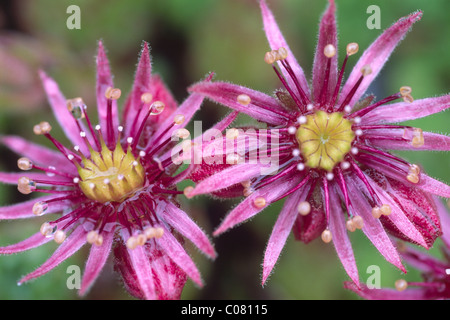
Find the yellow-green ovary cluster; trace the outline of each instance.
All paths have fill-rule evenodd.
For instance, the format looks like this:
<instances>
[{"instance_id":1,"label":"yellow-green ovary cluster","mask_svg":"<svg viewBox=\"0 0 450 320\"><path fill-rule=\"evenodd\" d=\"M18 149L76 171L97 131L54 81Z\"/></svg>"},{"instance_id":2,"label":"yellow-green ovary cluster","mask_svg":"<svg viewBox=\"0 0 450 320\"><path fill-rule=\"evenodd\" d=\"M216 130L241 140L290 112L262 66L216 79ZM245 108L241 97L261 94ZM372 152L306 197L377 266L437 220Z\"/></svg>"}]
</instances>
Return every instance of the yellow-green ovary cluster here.
<instances>
[{"instance_id":1,"label":"yellow-green ovary cluster","mask_svg":"<svg viewBox=\"0 0 450 320\"><path fill-rule=\"evenodd\" d=\"M311 168L320 168L329 171L333 170L336 164L342 161L346 154L350 151L352 142L356 138L352 128L352 123L343 117L343 114L339 112L329 113L323 111L319 111L306 117L306 122L299 127L296 133L296 138L299 144L301 153L307 166Z\"/></svg>"},{"instance_id":2,"label":"yellow-green ovary cluster","mask_svg":"<svg viewBox=\"0 0 450 320\"><path fill-rule=\"evenodd\" d=\"M143 186L145 181L145 170L138 159L135 158L129 147L126 153L118 142L114 151L110 151L103 142L101 152L90 150L92 156L88 159L83 157L82 161L83 167L78 166L78 171L80 178L79 186L87 198L103 203L110 202L122 202Z\"/></svg>"}]
</instances>

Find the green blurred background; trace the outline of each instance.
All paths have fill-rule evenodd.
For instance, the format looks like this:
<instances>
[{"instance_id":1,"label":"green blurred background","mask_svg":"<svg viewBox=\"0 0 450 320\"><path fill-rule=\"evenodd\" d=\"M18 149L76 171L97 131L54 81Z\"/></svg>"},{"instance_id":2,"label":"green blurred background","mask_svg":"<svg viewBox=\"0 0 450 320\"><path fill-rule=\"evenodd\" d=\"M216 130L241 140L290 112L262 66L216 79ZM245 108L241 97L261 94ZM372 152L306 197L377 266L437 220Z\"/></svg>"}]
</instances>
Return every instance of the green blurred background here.
<instances>
[{"instance_id":1,"label":"green blurred background","mask_svg":"<svg viewBox=\"0 0 450 320\"><path fill-rule=\"evenodd\" d=\"M268 49L256 0L136 0L132 1L44 0L2 0L0 7L0 134L16 134L43 144L48 142L32 134L32 126L39 121L54 121L37 75L37 69L42 68L58 82L66 97L82 96L88 105L95 106L95 58L97 41L103 38L115 77L115 85L127 93L131 85L142 40L148 41L152 47L153 70L161 75L180 103L187 96L186 87L203 78L208 71L216 71L216 78L248 86L269 93L279 86L277 77L262 59ZM343 289L342 282L348 279L331 245L326 245L319 239L305 246L290 237L273 274L263 289L260 284L263 253L272 228L282 204L278 202L248 222L213 240L219 257L212 263L192 247L188 247L202 274L205 285L201 290L188 281L182 299L357 299L356 295ZM367 8L374 1L337 0L340 56L346 43L359 42L361 52L350 59L349 66L353 65L364 48L397 19L418 9L425 11L423 18L397 49L370 90L380 99L395 92L403 85L412 86L414 99L446 94L450 84L449 0L375 1L381 10L381 30L366 28ZM66 289L67 267L74 264L83 268L88 251L87 246L50 273L30 283L16 286L18 279L45 261L56 248L56 244L50 243L40 248L12 256L0 256L0 299L79 299L75 290ZM328 1L288 0L268 0L269 4L294 53L309 77L312 64L319 19ZM360 231L351 235L362 283L370 276L366 271L370 265L380 266L382 286L392 287L395 280L401 277L411 280L419 280L419 273L412 269L406 276L387 263ZM210 234L236 201L220 201L200 197L184 204L195 220ZM402 152L412 162L421 164L430 175L450 184L450 158L448 154L436 152ZM110 262L85 299L132 299L124 290ZM0 246L17 242L33 234L45 220L1 221L0 226ZM413 125L429 131L449 134L450 112L415 121ZM204 129L218 120L228 111L207 101L195 120L202 120ZM17 192L16 187L0 185L0 205L12 204L28 198ZM81 30L70 30L66 27L67 7L74 4L81 8ZM0 171L16 171L16 156L1 146ZM61 131L54 125L55 136L65 141ZM439 240L432 253L438 255ZM242 116L241 123L249 123L250 119ZM90 112L94 116L94 106Z\"/></svg>"}]
</instances>

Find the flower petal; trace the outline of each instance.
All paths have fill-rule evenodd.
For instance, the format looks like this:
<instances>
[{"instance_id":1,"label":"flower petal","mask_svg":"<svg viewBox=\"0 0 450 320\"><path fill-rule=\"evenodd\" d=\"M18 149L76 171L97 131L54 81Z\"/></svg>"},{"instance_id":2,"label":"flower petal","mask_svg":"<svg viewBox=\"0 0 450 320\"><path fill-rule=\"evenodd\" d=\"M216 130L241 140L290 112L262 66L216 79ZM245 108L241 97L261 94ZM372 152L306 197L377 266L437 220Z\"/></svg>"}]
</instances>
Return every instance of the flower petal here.
<instances>
[{"instance_id":1,"label":"flower petal","mask_svg":"<svg viewBox=\"0 0 450 320\"><path fill-rule=\"evenodd\" d=\"M123 116L125 123L125 136L129 136L135 119L139 111L143 106L141 99L142 94L150 92L151 88L151 73L152 69L148 43L144 41L140 55L139 60L136 71L133 85L132 89L125 103L124 111ZM145 116L145 112L141 112L140 115L141 118Z\"/></svg>"},{"instance_id":2,"label":"flower petal","mask_svg":"<svg viewBox=\"0 0 450 320\"><path fill-rule=\"evenodd\" d=\"M338 49L337 30L335 13L336 9L334 0L332 0L322 17L320 22L319 29L318 40L315 53L313 69L313 81L312 83L314 102L324 104L330 100L336 86L338 70L337 64L338 60L337 47ZM331 58L326 57L324 54L324 47L330 44L333 45L336 50L336 54ZM324 82L328 60L331 59L330 64L330 72L326 88L324 88ZM323 92L322 90L327 90Z\"/></svg>"},{"instance_id":3,"label":"flower petal","mask_svg":"<svg viewBox=\"0 0 450 320\"><path fill-rule=\"evenodd\" d=\"M46 201L59 197L54 195L40 197L36 199L32 199L24 202L8 206L0 207L0 220L13 219L20 219L25 218L36 217L33 213L32 209L35 203L41 201ZM45 213L47 214L59 212L68 207L69 205L67 201L59 201L55 202L48 203L48 207Z\"/></svg>"},{"instance_id":4,"label":"flower petal","mask_svg":"<svg viewBox=\"0 0 450 320\"><path fill-rule=\"evenodd\" d=\"M161 101L165 103L164 112L165 114L156 115L152 115L148 120L148 122L155 123L160 123L166 119L167 114L171 114L177 110L178 106L177 102L170 91L165 84L159 75L152 75L150 80L151 82L150 88L150 92L153 97L153 101Z\"/></svg>"},{"instance_id":5,"label":"flower petal","mask_svg":"<svg viewBox=\"0 0 450 320\"><path fill-rule=\"evenodd\" d=\"M263 93L241 86L223 82L200 82L190 87L189 90L206 96L207 97L216 102L238 111L246 114L260 121L276 125L286 124L289 114L279 104L277 100ZM237 101L237 97L242 94L244 94L250 97L251 102L247 105L242 104Z\"/></svg>"},{"instance_id":6,"label":"flower petal","mask_svg":"<svg viewBox=\"0 0 450 320\"><path fill-rule=\"evenodd\" d=\"M262 13L264 28L269 44L272 50L277 50L282 47L283 47L287 50L288 54L287 58L286 58L299 82L302 89L308 97L310 95L308 83L303 70L295 58L294 54L292 53L277 24L275 18L273 14L267 6L265 0L261 0L260 5ZM294 90L297 90L294 82L285 68L281 67L281 63L279 61L278 63L283 74L290 87Z\"/></svg>"},{"instance_id":7,"label":"flower petal","mask_svg":"<svg viewBox=\"0 0 450 320\"><path fill-rule=\"evenodd\" d=\"M264 285L277 261L295 222L298 214L297 207L298 203L305 200L308 189L303 188L298 190L288 197L280 213L274 226L266 248L263 264L263 268L262 285Z\"/></svg>"},{"instance_id":8,"label":"flower petal","mask_svg":"<svg viewBox=\"0 0 450 320\"><path fill-rule=\"evenodd\" d=\"M157 240L159 245L162 249L173 261L176 264L199 286L202 287L203 283L199 272L197 268L192 260L183 247L172 234L164 225L158 226L163 228L164 232L163 236Z\"/></svg>"},{"instance_id":9,"label":"flower petal","mask_svg":"<svg viewBox=\"0 0 450 320\"><path fill-rule=\"evenodd\" d=\"M107 99L105 95L106 91L109 87L114 88L113 77L111 73L109 62L104 49L103 42L99 40L98 45L98 50L96 59L97 69L96 95L97 97L97 105L99 120L101 127L103 137L107 137L107 111L108 113ZM117 100L112 100L111 107L111 113L113 128L117 128L119 124L118 113ZM116 133L116 130L112 131Z\"/></svg>"},{"instance_id":10,"label":"flower petal","mask_svg":"<svg viewBox=\"0 0 450 320\"><path fill-rule=\"evenodd\" d=\"M442 238L441 236L442 241L446 244L446 246L450 248L450 214L448 210L438 197L434 197L439 217L441 221L442 233Z\"/></svg>"},{"instance_id":11,"label":"flower petal","mask_svg":"<svg viewBox=\"0 0 450 320\"><path fill-rule=\"evenodd\" d=\"M345 216L346 216L342 210L340 203L336 196L334 192L330 192L330 217L329 226L332 236L332 240L336 250L338 256L344 268L349 276L356 285L359 286L359 276L357 267L355 259L350 240L347 234Z\"/></svg>"},{"instance_id":12,"label":"flower petal","mask_svg":"<svg viewBox=\"0 0 450 320\"><path fill-rule=\"evenodd\" d=\"M23 277L18 283L21 284L32 279L39 277L50 271L71 256L81 248L86 242L86 232L83 226L79 226L71 233L67 239L63 242L49 259L37 269L31 273Z\"/></svg>"},{"instance_id":13,"label":"flower petal","mask_svg":"<svg viewBox=\"0 0 450 320\"><path fill-rule=\"evenodd\" d=\"M80 135L80 131L73 116L66 106L66 100L59 88L56 82L42 71L39 72L45 90L46 92L49 103L58 122L67 137L73 145L78 145L81 151L85 154L89 154L89 150L87 149L86 145ZM82 130L86 132L82 123L81 126Z\"/></svg>"},{"instance_id":14,"label":"flower petal","mask_svg":"<svg viewBox=\"0 0 450 320\"><path fill-rule=\"evenodd\" d=\"M32 161L39 165L46 166L53 166L59 170L63 172L75 173L76 169L74 165L69 165L69 160L65 156L58 152L52 150L40 145L35 144L20 137L16 136L4 136L0 138L0 142L6 146L13 151L23 156L28 158Z\"/></svg>"},{"instance_id":15,"label":"flower petal","mask_svg":"<svg viewBox=\"0 0 450 320\"><path fill-rule=\"evenodd\" d=\"M110 253L114 237L114 231L110 232L102 232L103 242L100 246L92 245L83 276L79 293L80 297L81 296L85 295L100 273L104 266Z\"/></svg>"},{"instance_id":16,"label":"flower petal","mask_svg":"<svg viewBox=\"0 0 450 320\"><path fill-rule=\"evenodd\" d=\"M153 275L151 265L144 246L138 246L133 249L127 249L128 256L131 263L132 270L133 270L138 283L139 287L143 294L144 298L150 300L154 300L157 298L155 290L154 276ZM122 229L122 236L125 242L125 244L130 236L127 230Z\"/></svg>"},{"instance_id":17,"label":"flower petal","mask_svg":"<svg viewBox=\"0 0 450 320\"><path fill-rule=\"evenodd\" d=\"M443 95L445 96L415 100L411 103L407 102L402 102L390 104L378 107L361 117L361 121L362 125L370 124L389 123L404 122L402 121L412 120L428 116L445 110L450 108L450 95Z\"/></svg>"},{"instance_id":18,"label":"flower petal","mask_svg":"<svg viewBox=\"0 0 450 320\"><path fill-rule=\"evenodd\" d=\"M422 15L422 11L418 11L401 18L389 28L380 35L363 54L353 69L342 89L338 104L341 104L345 99L361 76L361 69L366 65L370 65L372 71L370 75L365 76L362 82L350 100L348 104L353 107L355 104L367 90L369 86L378 74L399 42L400 42L415 22L421 19Z\"/></svg>"},{"instance_id":19,"label":"flower petal","mask_svg":"<svg viewBox=\"0 0 450 320\"><path fill-rule=\"evenodd\" d=\"M182 210L173 204L169 202L167 205L156 213L162 218L163 222L164 221L171 225L175 230L185 237L191 241L203 252L212 258L215 258L217 254L216 253L210 241L206 235L190 217Z\"/></svg>"},{"instance_id":20,"label":"flower petal","mask_svg":"<svg viewBox=\"0 0 450 320\"><path fill-rule=\"evenodd\" d=\"M0 172L0 182L2 182L8 184L16 184L18 183L18 179L25 176L32 180L42 180L59 182L63 181L68 182L72 182L65 177L57 176L50 177L45 174L46 173L27 172L23 172L11 173Z\"/></svg>"},{"instance_id":21,"label":"flower petal","mask_svg":"<svg viewBox=\"0 0 450 320\"><path fill-rule=\"evenodd\" d=\"M217 229L212 233L216 236L222 233L240 223L252 217L260 212L274 201L296 186L300 182L301 176L297 175L298 176L286 178L286 177L279 179L268 185L256 191L246 198L228 214ZM255 199L261 197L265 199L266 205L262 207L258 207L254 205Z\"/></svg>"},{"instance_id":22,"label":"flower petal","mask_svg":"<svg viewBox=\"0 0 450 320\"><path fill-rule=\"evenodd\" d=\"M0 254L11 254L26 251L35 248L51 241L53 239L50 237L46 238L48 237L43 236L41 232L37 232L37 233L26 239L18 243L3 247L0 247Z\"/></svg>"},{"instance_id":23,"label":"flower petal","mask_svg":"<svg viewBox=\"0 0 450 320\"><path fill-rule=\"evenodd\" d=\"M351 195L351 202L354 207L356 212L363 218L364 224L362 229L364 233L386 260L401 270L406 273L404 266L402 264L400 256L396 248L393 244L379 220L374 218L371 213L371 209L372 209L366 199L362 196L360 188L364 188L363 186L357 187L359 184L356 179L350 179L347 186Z\"/></svg>"},{"instance_id":24,"label":"flower petal","mask_svg":"<svg viewBox=\"0 0 450 320\"><path fill-rule=\"evenodd\" d=\"M363 298L369 300L427 300L426 290L414 288L409 288L401 292L395 289L369 289L367 286L363 285L359 288L353 283L349 282L345 282L344 287L356 293Z\"/></svg>"},{"instance_id":25,"label":"flower petal","mask_svg":"<svg viewBox=\"0 0 450 320\"><path fill-rule=\"evenodd\" d=\"M423 137L424 143L420 146L412 146L411 140L403 138L405 130L403 129L379 129L375 130L368 130L364 135L364 137L370 145L383 149L400 150L409 150L418 151L423 150L446 151L450 151L450 136L443 135L429 132L423 132Z\"/></svg>"}]
</instances>

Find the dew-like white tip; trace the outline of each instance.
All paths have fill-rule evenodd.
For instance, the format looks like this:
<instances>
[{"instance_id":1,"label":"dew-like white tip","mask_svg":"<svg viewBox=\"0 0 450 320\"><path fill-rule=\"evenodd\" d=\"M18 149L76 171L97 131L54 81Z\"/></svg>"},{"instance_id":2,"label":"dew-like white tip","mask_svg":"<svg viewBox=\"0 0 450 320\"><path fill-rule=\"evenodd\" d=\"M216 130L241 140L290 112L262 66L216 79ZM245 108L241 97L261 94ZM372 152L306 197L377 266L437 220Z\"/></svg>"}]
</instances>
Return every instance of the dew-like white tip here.
<instances>
[{"instance_id":1,"label":"dew-like white tip","mask_svg":"<svg viewBox=\"0 0 450 320\"><path fill-rule=\"evenodd\" d=\"M101 126L97 124L95 127L95 130L99 131L100 129L101 131Z\"/></svg>"}]
</instances>

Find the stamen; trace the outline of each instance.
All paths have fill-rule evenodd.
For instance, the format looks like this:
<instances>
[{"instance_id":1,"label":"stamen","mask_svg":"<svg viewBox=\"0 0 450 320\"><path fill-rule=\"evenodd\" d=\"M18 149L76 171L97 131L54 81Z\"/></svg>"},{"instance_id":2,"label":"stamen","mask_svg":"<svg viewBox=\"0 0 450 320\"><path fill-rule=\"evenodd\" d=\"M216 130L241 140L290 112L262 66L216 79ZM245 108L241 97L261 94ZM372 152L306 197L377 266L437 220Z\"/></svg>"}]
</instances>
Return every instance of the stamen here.
<instances>
[{"instance_id":1,"label":"stamen","mask_svg":"<svg viewBox=\"0 0 450 320\"><path fill-rule=\"evenodd\" d=\"M190 136L190 132L186 129L184 128L183 128L176 130L175 135L175 136L182 139L186 139Z\"/></svg>"},{"instance_id":2,"label":"stamen","mask_svg":"<svg viewBox=\"0 0 450 320\"><path fill-rule=\"evenodd\" d=\"M298 213L303 216L304 216L308 215L311 211L311 207L310 203L306 201L303 201L299 203L297 207Z\"/></svg>"},{"instance_id":3,"label":"stamen","mask_svg":"<svg viewBox=\"0 0 450 320\"><path fill-rule=\"evenodd\" d=\"M105 97L108 99L114 100L118 100L120 98L121 94L121 90L118 88L116 88L108 87L105 92Z\"/></svg>"},{"instance_id":4,"label":"stamen","mask_svg":"<svg viewBox=\"0 0 450 320\"><path fill-rule=\"evenodd\" d=\"M179 125L181 125L185 120L185 116L181 114L177 114L176 116L175 114L174 120L174 124Z\"/></svg>"},{"instance_id":5,"label":"stamen","mask_svg":"<svg viewBox=\"0 0 450 320\"><path fill-rule=\"evenodd\" d=\"M336 54L336 48L331 44L329 44L324 47L324 54L327 58L331 58L335 56Z\"/></svg>"},{"instance_id":6,"label":"stamen","mask_svg":"<svg viewBox=\"0 0 450 320\"><path fill-rule=\"evenodd\" d=\"M358 215L354 217L353 216L352 220L355 227L355 228L360 229L362 229L364 225L364 222L362 217Z\"/></svg>"},{"instance_id":7,"label":"stamen","mask_svg":"<svg viewBox=\"0 0 450 320\"><path fill-rule=\"evenodd\" d=\"M27 177L20 177L18 181L18 190L23 194L29 194L36 190L36 186L35 182L31 180Z\"/></svg>"},{"instance_id":8,"label":"stamen","mask_svg":"<svg viewBox=\"0 0 450 320\"><path fill-rule=\"evenodd\" d=\"M244 94L241 94L237 96L237 102L240 103L240 104L245 106L251 103L251 99L248 95Z\"/></svg>"},{"instance_id":9,"label":"stamen","mask_svg":"<svg viewBox=\"0 0 450 320\"><path fill-rule=\"evenodd\" d=\"M42 216L48 208L49 207L48 203L47 203L43 201L39 201L41 202L36 202L33 206L32 211L34 215L38 216Z\"/></svg>"},{"instance_id":10,"label":"stamen","mask_svg":"<svg viewBox=\"0 0 450 320\"><path fill-rule=\"evenodd\" d=\"M231 128L226 131L226 139L231 140L236 140L238 138L239 134L239 130L235 128Z\"/></svg>"},{"instance_id":11,"label":"stamen","mask_svg":"<svg viewBox=\"0 0 450 320\"><path fill-rule=\"evenodd\" d=\"M348 104L359 87L364 77L372 73L372 69L371 69L370 65L366 65L361 68L361 76L350 91L340 106L337 110L338 111L342 111L345 106L348 105Z\"/></svg>"},{"instance_id":12,"label":"stamen","mask_svg":"<svg viewBox=\"0 0 450 320\"><path fill-rule=\"evenodd\" d=\"M189 199L193 197L190 195L194 189L194 187L190 186L186 186L188 187L184 188L183 192L186 197L187 198Z\"/></svg>"},{"instance_id":13,"label":"stamen","mask_svg":"<svg viewBox=\"0 0 450 320\"><path fill-rule=\"evenodd\" d=\"M54 235L54 241L59 244L63 243L66 238L66 233L62 230L57 230Z\"/></svg>"},{"instance_id":14,"label":"stamen","mask_svg":"<svg viewBox=\"0 0 450 320\"><path fill-rule=\"evenodd\" d=\"M351 219L350 219L346 221L346 229L351 232L353 232L357 229L356 228L354 221Z\"/></svg>"},{"instance_id":15,"label":"stamen","mask_svg":"<svg viewBox=\"0 0 450 320\"><path fill-rule=\"evenodd\" d=\"M381 209L378 207L374 207L371 212L373 217L376 219L379 219L382 215Z\"/></svg>"},{"instance_id":16,"label":"stamen","mask_svg":"<svg viewBox=\"0 0 450 320\"><path fill-rule=\"evenodd\" d=\"M241 159L239 155L234 153L233 153L226 155L226 163L229 164L233 165L238 164Z\"/></svg>"},{"instance_id":17,"label":"stamen","mask_svg":"<svg viewBox=\"0 0 450 320\"><path fill-rule=\"evenodd\" d=\"M330 243L332 240L332 234L330 230L328 229L326 229L322 232L321 237L322 241L325 243Z\"/></svg>"},{"instance_id":18,"label":"stamen","mask_svg":"<svg viewBox=\"0 0 450 320\"><path fill-rule=\"evenodd\" d=\"M153 95L152 94L147 92L148 93L145 93L141 95L141 99L142 103L146 104L150 104L153 98Z\"/></svg>"},{"instance_id":19,"label":"stamen","mask_svg":"<svg viewBox=\"0 0 450 320\"><path fill-rule=\"evenodd\" d=\"M145 235L147 239L157 238L158 239L162 237L164 233L164 229L160 227L155 228L153 227L149 227L144 230L144 235Z\"/></svg>"},{"instance_id":20,"label":"stamen","mask_svg":"<svg viewBox=\"0 0 450 320\"><path fill-rule=\"evenodd\" d=\"M390 215L392 211L390 205L387 204L383 204L380 208L381 213L386 216Z\"/></svg>"},{"instance_id":21,"label":"stamen","mask_svg":"<svg viewBox=\"0 0 450 320\"><path fill-rule=\"evenodd\" d=\"M40 230L41 234L48 238L49 237L51 237L56 231L56 225L52 226L50 223L46 222L41 225Z\"/></svg>"},{"instance_id":22,"label":"stamen","mask_svg":"<svg viewBox=\"0 0 450 320\"><path fill-rule=\"evenodd\" d=\"M273 65L271 64L275 63L276 59L276 54L275 56L274 52L270 51L268 53L267 51L264 57L264 61L268 64Z\"/></svg>"},{"instance_id":23,"label":"stamen","mask_svg":"<svg viewBox=\"0 0 450 320\"><path fill-rule=\"evenodd\" d=\"M265 198L260 196L261 197L256 197L253 202L253 205L258 209L260 209L266 206L266 200Z\"/></svg>"},{"instance_id":24,"label":"stamen","mask_svg":"<svg viewBox=\"0 0 450 320\"><path fill-rule=\"evenodd\" d=\"M411 95L412 90L411 87L405 86L404 86L400 88L400 93L403 98L404 102L412 103L414 100L412 96Z\"/></svg>"},{"instance_id":25,"label":"stamen","mask_svg":"<svg viewBox=\"0 0 450 320\"><path fill-rule=\"evenodd\" d=\"M31 170L33 168L33 164L29 159L25 157L22 157L18 159L17 164L19 168L20 169L26 171Z\"/></svg>"},{"instance_id":26,"label":"stamen","mask_svg":"<svg viewBox=\"0 0 450 320\"><path fill-rule=\"evenodd\" d=\"M138 242L136 237L134 236L130 236L127 241L126 244L127 248L132 250L136 248L138 246Z\"/></svg>"},{"instance_id":27,"label":"stamen","mask_svg":"<svg viewBox=\"0 0 450 320\"><path fill-rule=\"evenodd\" d=\"M151 106L151 115L158 115L162 113L165 107L165 104L161 101L155 101Z\"/></svg>"},{"instance_id":28,"label":"stamen","mask_svg":"<svg viewBox=\"0 0 450 320\"><path fill-rule=\"evenodd\" d=\"M84 118L85 114L83 110L86 106L81 97L77 97L72 99L66 100L66 104L69 111L76 120L79 120Z\"/></svg>"},{"instance_id":29,"label":"stamen","mask_svg":"<svg viewBox=\"0 0 450 320\"><path fill-rule=\"evenodd\" d=\"M47 122L44 121L38 124L33 127L33 132L37 135L42 135L50 133L51 129L52 129L51 125Z\"/></svg>"},{"instance_id":30,"label":"stamen","mask_svg":"<svg viewBox=\"0 0 450 320\"><path fill-rule=\"evenodd\" d=\"M398 279L400 280L395 281L395 287L397 291L403 291L408 288L408 283L407 281L403 279Z\"/></svg>"},{"instance_id":31,"label":"stamen","mask_svg":"<svg viewBox=\"0 0 450 320\"><path fill-rule=\"evenodd\" d=\"M359 49L359 47L358 43L349 43L346 48L347 55L349 56L353 55L357 53Z\"/></svg>"}]
</instances>

